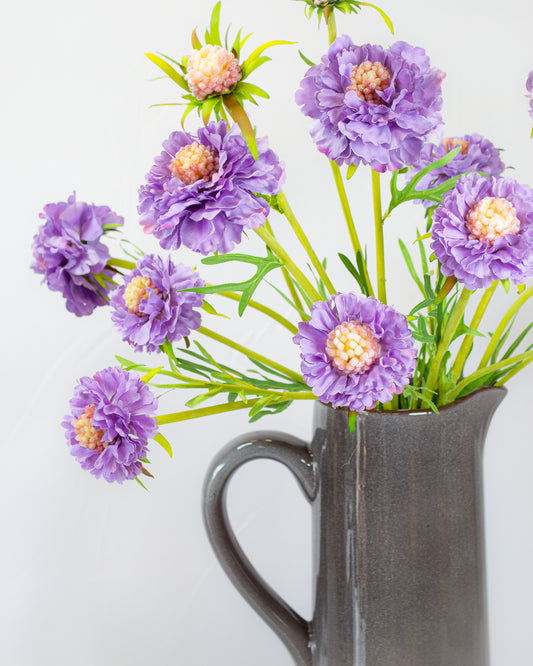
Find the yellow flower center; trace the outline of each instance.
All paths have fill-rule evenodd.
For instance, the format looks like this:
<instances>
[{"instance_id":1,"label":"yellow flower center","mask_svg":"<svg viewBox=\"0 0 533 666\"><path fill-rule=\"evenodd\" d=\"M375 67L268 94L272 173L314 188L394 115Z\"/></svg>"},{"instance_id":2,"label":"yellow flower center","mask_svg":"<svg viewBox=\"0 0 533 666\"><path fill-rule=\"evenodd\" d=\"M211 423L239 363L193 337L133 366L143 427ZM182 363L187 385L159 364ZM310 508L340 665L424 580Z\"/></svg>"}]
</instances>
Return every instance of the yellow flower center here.
<instances>
[{"instance_id":1,"label":"yellow flower center","mask_svg":"<svg viewBox=\"0 0 533 666\"><path fill-rule=\"evenodd\" d=\"M342 373L349 374L361 374L367 371L380 356L380 344L370 327L366 324L354 321L350 321L342 323L329 333L326 343L326 352L333 366Z\"/></svg>"},{"instance_id":2,"label":"yellow flower center","mask_svg":"<svg viewBox=\"0 0 533 666\"><path fill-rule=\"evenodd\" d=\"M364 61L364 62L353 67L351 75L351 85L346 89L355 91L359 98L368 103L380 105L385 103L377 93L384 90L391 85L392 75L389 69L379 62Z\"/></svg>"},{"instance_id":3,"label":"yellow flower center","mask_svg":"<svg viewBox=\"0 0 533 666\"><path fill-rule=\"evenodd\" d=\"M192 52L188 58L187 71L185 78L192 93L198 100L202 100L207 96L213 93L223 94L228 92L242 77L242 71L237 59L233 54L220 46L210 44Z\"/></svg>"},{"instance_id":4,"label":"yellow flower center","mask_svg":"<svg viewBox=\"0 0 533 666\"><path fill-rule=\"evenodd\" d=\"M495 197L485 197L474 206L468 213L466 217L466 225L470 233L470 238L488 242L491 247L496 240L509 234L517 234L520 229L520 222L516 214L515 208L507 199Z\"/></svg>"},{"instance_id":5,"label":"yellow flower center","mask_svg":"<svg viewBox=\"0 0 533 666\"><path fill-rule=\"evenodd\" d=\"M93 404L85 407L84 413L72 422L75 430L75 437L80 445L91 450L102 451L109 445L109 442L102 441L104 430L95 430L92 424L92 419L94 415L95 405Z\"/></svg>"},{"instance_id":6,"label":"yellow flower center","mask_svg":"<svg viewBox=\"0 0 533 666\"><path fill-rule=\"evenodd\" d=\"M191 144L182 147L176 154L170 164L170 170L173 175L181 180L186 186L194 183L201 179L208 180L213 174L217 172L219 167L218 156L211 148L195 141Z\"/></svg>"},{"instance_id":7,"label":"yellow flower center","mask_svg":"<svg viewBox=\"0 0 533 666\"><path fill-rule=\"evenodd\" d=\"M162 297L162 293L160 289L157 288L149 277L140 275L133 278L127 285L123 295L124 301L129 312L138 316L143 316L143 314L139 308L141 301L149 298L150 290L154 292L160 297Z\"/></svg>"},{"instance_id":8,"label":"yellow flower center","mask_svg":"<svg viewBox=\"0 0 533 666\"><path fill-rule=\"evenodd\" d=\"M453 138L445 138L442 142L447 153L448 153L456 147L459 146L461 147L461 154L463 155L467 154L469 147L469 142L465 140Z\"/></svg>"}]
</instances>

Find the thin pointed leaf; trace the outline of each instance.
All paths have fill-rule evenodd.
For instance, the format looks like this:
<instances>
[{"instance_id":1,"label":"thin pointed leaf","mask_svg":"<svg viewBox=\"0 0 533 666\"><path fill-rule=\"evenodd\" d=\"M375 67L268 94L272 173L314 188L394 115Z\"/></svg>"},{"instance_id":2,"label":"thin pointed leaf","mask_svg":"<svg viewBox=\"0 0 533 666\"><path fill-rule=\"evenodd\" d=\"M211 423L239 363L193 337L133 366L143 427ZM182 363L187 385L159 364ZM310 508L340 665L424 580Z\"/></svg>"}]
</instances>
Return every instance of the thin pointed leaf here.
<instances>
[{"instance_id":1,"label":"thin pointed leaf","mask_svg":"<svg viewBox=\"0 0 533 666\"><path fill-rule=\"evenodd\" d=\"M173 452L170 444L166 438L160 433L158 433L153 439L166 451L171 458L173 457Z\"/></svg>"},{"instance_id":2,"label":"thin pointed leaf","mask_svg":"<svg viewBox=\"0 0 533 666\"><path fill-rule=\"evenodd\" d=\"M221 45L219 30L220 15L221 7L221 2L218 2L213 9L210 22L210 30L209 28L210 35L210 44Z\"/></svg>"},{"instance_id":3,"label":"thin pointed leaf","mask_svg":"<svg viewBox=\"0 0 533 666\"><path fill-rule=\"evenodd\" d=\"M155 64L159 67L176 83L183 89L189 92L189 88L183 76L176 71L170 64L157 55L150 53L146 53L146 56Z\"/></svg>"}]
</instances>

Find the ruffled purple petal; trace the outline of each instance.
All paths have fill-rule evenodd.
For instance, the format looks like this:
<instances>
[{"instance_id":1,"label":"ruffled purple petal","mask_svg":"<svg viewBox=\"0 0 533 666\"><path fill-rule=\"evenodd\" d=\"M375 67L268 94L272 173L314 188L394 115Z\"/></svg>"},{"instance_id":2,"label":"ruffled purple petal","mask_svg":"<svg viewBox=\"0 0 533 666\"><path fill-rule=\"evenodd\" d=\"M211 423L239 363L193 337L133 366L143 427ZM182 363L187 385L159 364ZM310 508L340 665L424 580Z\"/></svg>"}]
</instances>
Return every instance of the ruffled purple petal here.
<instances>
[{"instance_id":1,"label":"ruffled purple petal","mask_svg":"<svg viewBox=\"0 0 533 666\"><path fill-rule=\"evenodd\" d=\"M368 164L376 171L394 170L412 164L418 159L423 143L438 134L442 121L440 113L442 104L441 91L442 72L432 67L423 49L398 41L388 49L375 45L355 46L348 36L342 35L334 41L319 65L311 67L306 74L296 95L296 101L303 113L315 120L310 131L319 151L340 164ZM353 67L366 61L381 62L392 74L391 86L378 93L384 104L372 104L360 99L355 92L347 89L350 85Z\"/></svg>"},{"instance_id":2,"label":"ruffled purple petal","mask_svg":"<svg viewBox=\"0 0 533 666\"><path fill-rule=\"evenodd\" d=\"M223 120L199 129L196 137L180 132L173 132L163 145L165 151L156 159L146 178L147 183L140 188L138 209L140 222L146 233L154 234L164 249L176 249L183 245L204 255L229 252L240 242L244 230L256 228L263 225L271 209L266 200L255 195L276 195L281 191L285 178L284 165L268 147L266 139L258 139L258 160L254 159L237 125L229 129ZM187 186L169 170L171 161L180 148L195 141L213 150L218 156L218 171L207 180L201 179Z\"/></svg>"},{"instance_id":3,"label":"ruffled purple petal","mask_svg":"<svg viewBox=\"0 0 533 666\"><path fill-rule=\"evenodd\" d=\"M110 255L107 247L101 241L105 225L123 225L123 218L117 215L106 206L96 206L77 201L73 193L66 202L52 203L46 205L40 217L45 220L34 237L32 247L34 258L32 268L35 272L43 275L43 280L51 290L61 292L66 301L66 306L68 310L79 316L91 314L95 307L108 304L109 288L103 288L92 275L100 274L112 278L112 272L105 268Z\"/></svg>"},{"instance_id":4,"label":"ruffled purple petal","mask_svg":"<svg viewBox=\"0 0 533 666\"><path fill-rule=\"evenodd\" d=\"M311 320L298 324L298 333L292 340L300 346L301 370L305 381L321 402L337 407L344 407L357 412L374 408L377 402L388 402L396 394L401 393L412 377L416 366L416 350L406 317L389 306L385 305L373 298L350 293L334 295L328 302L318 302L312 307ZM380 343L380 355L367 371L360 374L345 374L333 366L326 352L327 335L340 324L350 321L367 324Z\"/></svg>"},{"instance_id":5,"label":"ruffled purple petal","mask_svg":"<svg viewBox=\"0 0 533 666\"><path fill-rule=\"evenodd\" d=\"M533 190L519 184L514 180L494 177L488 179L475 173L460 177L454 189L445 194L442 202L433 213L432 239L431 246L441 265L442 274L449 276L454 276L470 290L489 287L494 280L508 279L515 283L522 283L533 276ZM521 227L517 234L508 234L500 238L491 246L488 241L472 238L466 223L466 215L480 201L486 197L506 198L514 207Z\"/></svg>"},{"instance_id":6,"label":"ruffled purple petal","mask_svg":"<svg viewBox=\"0 0 533 666\"><path fill-rule=\"evenodd\" d=\"M69 401L71 412L65 416L63 424L70 451L84 469L89 471L97 478L103 477L109 482L117 481L121 483L125 480L134 478L141 472L142 462L148 452L148 440L157 434L155 415L157 401L150 390L137 373L129 372L118 367L109 367L97 373L92 377L82 377L75 389L73 398ZM94 414L91 420L92 427L103 432L102 440L107 446L92 450L81 445L77 439L74 423L84 412L86 407L94 406Z\"/></svg>"}]
</instances>

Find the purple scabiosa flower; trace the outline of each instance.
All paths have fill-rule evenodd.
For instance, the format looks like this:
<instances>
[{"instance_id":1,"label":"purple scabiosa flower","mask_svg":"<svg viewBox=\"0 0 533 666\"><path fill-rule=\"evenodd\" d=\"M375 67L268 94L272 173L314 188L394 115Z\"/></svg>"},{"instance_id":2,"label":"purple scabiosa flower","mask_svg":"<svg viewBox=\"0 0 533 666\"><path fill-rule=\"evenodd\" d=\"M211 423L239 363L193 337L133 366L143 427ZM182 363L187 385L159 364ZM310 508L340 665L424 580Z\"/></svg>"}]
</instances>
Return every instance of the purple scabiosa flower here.
<instances>
[{"instance_id":1,"label":"purple scabiosa flower","mask_svg":"<svg viewBox=\"0 0 533 666\"><path fill-rule=\"evenodd\" d=\"M155 415L158 401L137 373L127 371L119 367L109 367L90 377L82 377L75 388L73 397L69 402L71 411L63 422L70 451L85 470L89 470L96 478L103 477L109 482L133 479L142 471L142 459L146 458L148 440L157 434Z\"/></svg>"},{"instance_id":2,"label":"purple scabiosa flower","mask_svg":"<svg viewBox=\"0 0 533 666\"><path fill-rule=\"evenodd\" d=\"M243 231L263 225L270 210L266 201L254 194L274 195L280 193L285 177L284 166L267 146L266 139L258 140L258 160L254 159L237 125L228 130L226 122L220 121L199 129L197 138L180 131L173 132L163 144L164 150L155 162L146 178L148 183L142 186L139 193L140 201L138 209L145 232L154 234L164 249L177 249L182 245L206 255L215 252L225 253L230 251L240 242Z\"/></svg>"},{"instance_id":3,"label":"purple scabiosa flower","mask_svg":"<svg viewBox=\"0 0 533 666\"><path fill-rule=\"evenodd\" d=\"M328 302L316 302L311 311L311 319L298 325L299 332L292 340L300 346L301 368L304 380L322 403L331 403L332 407L345 407L357 412L375 407L377 401L387 402L396 394L401 394L413 375L416 365L416 352L413 339L405 316L388 306L373 298L350 293L342 293L332 297Z\"/></svg>"},{"instance_id":4,"label":"purple scabiosa flower","mask_svg":"<svg viewBox=\"0 0 533 666\"><path fill-rule=\"evenodd\" d=\"M194 292L184 292L180 290L204 286L204 282L197 273L183 264L174 264L169 257L164 258L154 255L146 255L137 263L137 267L126 276L125 283L114 291L110 303L112 307L112 320L122 335L124 340L134 346L136 350L157 351L167 338L171 343L190 334L191 330L199 329L201 322L201 315L195 308L202 307L204 296Z\"/></svg>"},{"instance_id":5,"label":"purple scabiosa flower","mask_svg":"<svg viewBox=\"0 0 533 666\"><path fill-rule=\"evenodd\" d=\"M78 316L91 314L95 307L106 304L108 300L108 289L101 286L93 276L100 273L109 278L114 274L105 268L110 255L108 249L101 241L106 225L116 226L123 224L123 218L117 215L106 206L97 206L77 201L74 194L69 197L67 202L50 203L46 205L40 217L45 220L34 237L33 248L34 262L31 267L35 272L44 275L43 280L52 291L60 291L65 299L67 309Z\"/></svg>"},{"instance_id":6,"label":"purple scabiosa flower","mask_svg":"<svg viewBox=\"0 0 533 666\"><path fill-rule=\"evenodd\" d=\"M295 96L304 114L314 119L311 135L320 151L339 164L368 164L376 171L383 172L414 164L418 160L424 143L437 134L442 122L440 111L442 105L441 84L444 74L439 70L430 66L430 60L422 48L414 47L404 42L396 42L388 49L375 45L355 46L349 37L344 35L334 41L320 64L309 68Z\"/></svg>"},{"instance_id":7,"label":"purple scabiosa flower","mask_svg":"<svg viewBox=\"0 0 533 666\"><path fill-rule=\"evenodd\" d=\"M530 115L533 119L533 71L531 71L528 76L526 83L526 88L528 92L529 104L530 107L529 112Z\"/></svg>"},{"instance_id":8,"label":"purple scabiosa flower","mask_svg":"<svg viewBox=\"0 0 533 666\"><path fill-rule=\"evenodd\" d=\"M417 172L444 156L456 147L461 147L460 151L452 161L440 168L432 171L422 178L417 186L417 190L424 190L439 186L443 182L455 176L474 171L480 171L489 176L500 176L506 167L500 158L500 152L491 141L475 133L465 135L461 137L447 137L438 145L428 143L423 146L420 157L414 166L416 171L406 174L409 179ZM420 200L426 208L436 205L435 202L428 200Z\"/></svg>"},{"instance_id":9,"label":"purple scabiosa flower","mask_svg":"<svg viewBox=\"0 0 533 666\"><path fill-rule=\"evenodd\" d=\"M443 275L454 276L469 289L486 288L495 280L508 279L516 283L522 283L533 275L533 190L519 184L514 180L494 177L488 179L474 172L461 177L457 182L455 188L445 194L443 200L433 213L432 239L431 246L440 263Z\"/></svg>"}]
</instances>

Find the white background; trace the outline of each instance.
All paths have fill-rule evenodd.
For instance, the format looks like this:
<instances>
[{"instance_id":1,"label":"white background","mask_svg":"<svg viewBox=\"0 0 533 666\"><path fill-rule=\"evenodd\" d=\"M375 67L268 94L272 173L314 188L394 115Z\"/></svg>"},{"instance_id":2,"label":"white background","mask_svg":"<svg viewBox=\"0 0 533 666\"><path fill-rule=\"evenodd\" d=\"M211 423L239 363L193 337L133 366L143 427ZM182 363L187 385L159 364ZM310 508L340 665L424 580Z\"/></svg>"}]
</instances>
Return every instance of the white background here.
<instances>
[{"instance_id":1,"label":"white background","mask_svg":"<svg viewBox=\"0 0 533 666\"><path fill-rule=\"evenodd\" d=\"M105 308L84 319L68 314L59 294L49 292L30 270L32 241L44 203L64 200L75 189L80 200L107 205L127 218L127 234L152 252L158 246L140 233L136 219L136 192L163 140L179 125L177 107L148 108L151 104L176 101L179 91L170 81L149 81L159 74L143 54L156 50L177 58L188 52L191 28L207 24L212 2L116 0L32 0L3 6L0 45L1 78L2 288L1 329L2 423L0 505L0 663L9 666L135 666L146 665L290 666L291 660L283 645L235 592L212 555L201 521L201 486L210 460L223 443L249 428L244 412L164 428L176 451L173 461L154 444L150 493L133 483L118 486L95 480L69 455L60 424L77 378L114 363L114 353L132 355L114 331ZM396 37L427 48L434 64L446 71L444 112L448 135L479 131L505 150L504 161L517 169L506 173L533 186L533 144L524 84L533 64L530 4L524 0L451 0L441 3L384 0L383 7L394 19ZM298 40L298 46L272 49L273 61L254 73L250 81L266 87L272 98L253 111L253 119L288 165L287 196L319 251L330 256L332 273L339 290L352 288L334 252L349 249L326 160L318 154L308 136L309 124L293 103L294 91L306 68L297 55L298 47L316 62L326 49L327 35L303 17L303 4L286 0L257 1L225 0L221 22L253 32L249 50L269 39ZM494 419L486 447L485 483L491 645L493 666L526 666L532 663L531 620L533 541L533 444L531 434L532 368L510 382L510 393ZM239 538L262 574L301 613L310 616L311 596L309 511L289 473L272 463L255 463L236 476L230 494L230 509ZM421 211L415 206L399 212L388 222L389 302L406 311L416 296L397 250L396 235L413 240ZM223 325L225 332L297 369L297 352L287 336L259 316ZM394 40L377 14L368 7L358 15L339 19L339 33L348 32L356 42L390 43ZM362 236L373 254L368 170L361 168L350 184L350 195ZM304 403L260 424L309 438L311 403ZM163 398L161 412L180 410L184 396L176 394ZM499 296L486 326L490 331L508 302ZM300 259L297 247L273 217L280 235ZM264 298L282 312L285 304L265 290ZM531 320L533 306L528 307L521 321ZM181 260L199 263L184 251ZM253 241L240 249L258 249ZM235 353L223 357L238 364ZM192 115L187 128L198 127Z\"/></svg>"}]
</instances>

